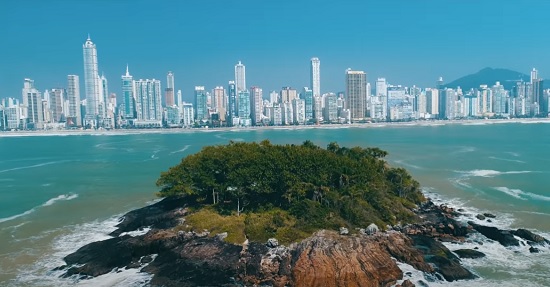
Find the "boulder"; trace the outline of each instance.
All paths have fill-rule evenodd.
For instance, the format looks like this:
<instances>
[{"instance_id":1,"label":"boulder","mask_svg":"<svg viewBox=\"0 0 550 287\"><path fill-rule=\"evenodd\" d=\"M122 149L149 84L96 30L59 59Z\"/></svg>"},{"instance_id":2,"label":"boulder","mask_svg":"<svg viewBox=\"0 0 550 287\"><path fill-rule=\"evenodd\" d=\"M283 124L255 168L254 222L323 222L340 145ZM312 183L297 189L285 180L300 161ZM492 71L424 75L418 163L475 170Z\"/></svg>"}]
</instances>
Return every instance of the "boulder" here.
<instances>
[{"instance_id":1,"label":"boulder","mask_svg":"<svg viewBox=\"0 0 550 287\"><path fill-rule=\"evenodd\" d=\"M476 218L480 220L485 220L486 217L482 214L478 214L477 213Z\"/></svg>"},{"instance_id":2,"label":"boulder","mask_svg":"<svg viewBox=\"0 0 550 287\"><path fill-rule=\"evenodd\" d=\"M267 244L266 242L267 247L271 248L275 248L279 246L279 243L277 239L275 238L270 238L269 240L268 238Z\"/></svg>"},{"instance_id":3,"label":"boulder","mask_svg":"<svg viewBox=\"0 0 550 287\"><path fill-rule=\"evenodd\" d=\"M349 230L345 227L340 227L339 232L340 235L347 235L349 234Z\"/></svg>"},{"instance_id":4,"label":"boulder","mask_svg":"<svg viewBox=\"0 0 550 287\"><path fill-rule=\"evenodd\" d=\"M496 218L496 216L490 213L483 213L484 216L490 218Z\"/></svg>"},{"instance_id":5,"label":"boulder","mask_svg":"<svg viewBox=\"0 0 550 287\"><path fill-rule=\"evenodd\" d=\"M475 250L469 249L459 249L454 251L452 251L456 254L461 258L472 258L472 259L485 257L486 255L483 253Z\"/></svg>"},{"instance_id":6,"label":"boulder","mask_svg":"<svg viewBox=\"0 0 550 287\"><path fill-rule=\"evenodd\" d=\"M530 247L529 249L530 253L539 253L540 251L539 249L534 247Z\"/></svg>"},{"instance_id":7,"label":"boulder","mask_svg":"<svg viewBox=\"0 0 550 287\"><path fill-rule=\"evenodd\" d=\"M368 235L372 235L378 232L379 230L379 229L376 224L372 223L365 229L367 230L365 230Z\"/></svg>"},{"instance_id":8,"label":"boulder","mask_svg":"<svg viewBox=\"0 0 550 287\"><path fill-rule=\"evenodd\" d=\"M519 241L515 238L514 238L513 234L506 230L501 230L495 227L486 226L477 224L471 221L467 224L469 224L477 231L486 237L493 240L498 241L502 245L506 247L513 246L520 246Z\"/></svg>"},{"instance_id":9,"label":"boulder","mask_svg":"<svg viewBox=\"0 0 550 287\"><path fill-rule=\"evenodd\" d=\"M525 229L518 229L512 232L512 233L517 236L531 242L533 242L537 244L542 244L548 241L545 238L530 231Z\"/></svg>"},{"instance_id":10,"label":"boulder","mask_svg":"<svg viewBox=\"0 0 550 287\"><path fill-rule=\"evenodd\" d=\"M407 280L404 281L400 284L396 285L396 287L415 287L415 284L411 282L411 281L407 279Z\"/></svg>"}]
</instances>

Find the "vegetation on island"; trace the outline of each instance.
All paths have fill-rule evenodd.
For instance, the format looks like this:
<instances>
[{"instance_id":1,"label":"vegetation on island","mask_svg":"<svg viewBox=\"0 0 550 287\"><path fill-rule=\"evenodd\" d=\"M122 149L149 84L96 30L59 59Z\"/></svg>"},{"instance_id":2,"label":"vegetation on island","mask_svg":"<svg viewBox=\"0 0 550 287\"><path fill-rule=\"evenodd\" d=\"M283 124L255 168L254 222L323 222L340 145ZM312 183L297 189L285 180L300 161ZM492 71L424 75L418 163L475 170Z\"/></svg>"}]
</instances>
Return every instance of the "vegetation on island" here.
<instances>
[{"instance_id":1,"label":"vegetation on island","mask_svg":"<svg viewBox=\"0 0 550 287\"><path fill-rule=\"evenodd\" d=\"M416 219L412 209L425 200L419 185L404 168L391 168L384 159L388 153L378 148L341 147L336 143L330 143L325 150L309 141L299 145L276 145L266 140L259 143L231 142L227 145L207 146L197 153L183 158L181 163L162 173L157 182L160 196L183 195L194 212L186 218L186 224L197 230L208 229L214 234L228 231L227 242L242 243L247 238L253 241L263 241L273 237L286 244L305 238L318 229L337 229L342 226L351 229L364 228L373 222L382 229L387 225L411 222Z\"/></svg>"}]
</instances>

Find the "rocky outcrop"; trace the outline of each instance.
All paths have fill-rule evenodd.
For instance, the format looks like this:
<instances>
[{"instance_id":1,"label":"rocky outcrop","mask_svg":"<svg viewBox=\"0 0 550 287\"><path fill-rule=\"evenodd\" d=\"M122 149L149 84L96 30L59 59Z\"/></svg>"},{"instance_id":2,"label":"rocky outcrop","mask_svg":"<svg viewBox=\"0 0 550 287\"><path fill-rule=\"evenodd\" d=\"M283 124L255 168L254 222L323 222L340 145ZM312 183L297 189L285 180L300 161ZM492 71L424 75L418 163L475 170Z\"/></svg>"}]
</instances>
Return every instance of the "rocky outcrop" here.
<instances>
[{"instance_id":1,"label":"rocky outcrop","mask_svg":"<svg viewBox=\"0 0 550 287\"><path fill-rule=\"evenodd\" d=\"M543 244L545 243L550 244L550 241L549 241L543 237L525 229L518 229L514 231L512 231L512 235L513 234L528 241L532 244Z\"/></svg>"},{"instance_id":2,"label":"rocky outcrop","mask_svg":"<svg viewBox=\"0 0 550 287\"><path fill-rule=\"evenodd\" d=\"M65 270L64 276L78 275L82 278L102 275L121 268L138 268L153 275L150 286L354 286L392 286L404 277L396 261L406 263L434 278L450 281L475 278L473 274L460 265L460 260L436 239L447 238L460 238L461 234L466 234L470 231L452 218L455 211L444 206L427 205L419 212L424 218L424 223L401 227L387 228L393 230L382 232L371 226L369 232L341 235L336 231L321 230L301 242L287 247L280 245L274 237L266 243L252 242L241 245L230 244L224 241L225 234L211 234L207 231L198 233L179 231L173 227L183 222L186 211L179 198L167 198L151 206L128 213L112 235L117 237L87 245L64 258L67 264L59 269ZM128 235L118 236L122 233L146 227L152 228L147 234L133 237ZM415 286L409 281L404 281L401 286Z\"/></svg>"},{"instance_id":3,"label":"rocky outcrop","mask_svg":"<svg viewBox=\"0 0 550 287\"><path fill-rule=\"evenodd\" d=\"M488 238L499 242L501 244L506 247L513 246L520 246L519 242L513 235L510 231L505 230L501 230L495 227L480 225L470 221L468 222L474 229Z\"/></svg>"},{"instance_id":4,"label":"rocky outcrop","mask_svg":"<svg viewBox=\"0 0 550 287\"><path fill-rule=\"evenodd\" d=\"M485 254L479 251L470 249L460 249L452 251L456 254L461 258L468 258L472 259L481 258L486 256Z\"/></svg>"}]
</instances>

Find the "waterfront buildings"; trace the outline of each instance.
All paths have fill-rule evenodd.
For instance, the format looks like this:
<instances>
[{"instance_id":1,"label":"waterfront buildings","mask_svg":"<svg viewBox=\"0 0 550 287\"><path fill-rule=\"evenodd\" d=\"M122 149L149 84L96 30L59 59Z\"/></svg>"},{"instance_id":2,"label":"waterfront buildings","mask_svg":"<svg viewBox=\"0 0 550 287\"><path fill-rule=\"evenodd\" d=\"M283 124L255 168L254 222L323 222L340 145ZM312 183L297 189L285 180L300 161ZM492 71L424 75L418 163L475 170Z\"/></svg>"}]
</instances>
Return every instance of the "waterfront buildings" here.
<instances>
[{"instance_id":1,"label":"waterfront buildings","mask_svg":"<svg viewBox=\"0 0 550 287\"><path fill-rule=\"evenodd\" d=\"M161 104L161 85L159 80L152 79L152 80L147 79L143 80L141 79L134 82L136 95L136 120L134 123L135 126L148 127L162 127L163 111Z\"/></svg>"},{"instance_id":2,"label":"waterfront buildings","mask_svg":"<svg viewBox=\"0 0 550 287\"><path fill-rule=\"evenodd\" d=\"M23 106L23 115L26 119L24 128L37 129L42 129L44 122L44 111L42 101L41 93L35 88L34 84L34 80L26 78L24 81L24 85L22 90Z\"/></svg>"},{"instance_id":3,"label":"waterfront buildings","mask_svg":"<svg viewBox=\"0 0 550 287\"><path fill-rule=\"evenodd\" d=\"M235 78L236 90L237 92L246 90L246 72L245 65L240 62L242 61L239 61L235 66Z\"/></svg>"},{"instance_id":4,"label":"waterfront buildings","mask_svg":"<svg viewBox=\"0 0 550 287\"><path fill-rule=\"evenodd\" d=\"M101 80L98 71L98 62L96 45L91 40L89 34L87 39L83 45L84 73L85 94L86 104L86 112L85 119L86 125L93 127L98 125L97 119L100 114L99 105L100 107L101 91Z\"/></svg>"},{"instance_id":5,"label":"waterfront buildings","mask_svg":"<svg viewBox=\"0 0 550 287\"><path fill-rule=\"evenodd\" d=\"M80 105L80 90L79 75L67 75L67 94L68 108L66 111L67 126L72 127L82 126L82 119Z\"/></svg>"},{"instance_id":6,"label":"waterfront buildings","mask_svg":"<svg viewBox=\"0 0 550 287\"><path fill-rule=\"evenodd\" d=\"M165 93L165 103L166 107L172 107L176 104L174 94L174 75L170 70L167 74L167 79Z\"/></svg>"},{"instance_id":7,"label":"waterfront buildings","mask_svg":"<svg viewBox=\"0 0 550 287\"><path fill-rule=\"evenodd\" d=\"M125 75L121 75L122 83L122 96L124 109L120 112L123 119L135 119L136 116L135 111L135 94L133 77L134 76L130 75L128 66L127 65Z\"/></svg>"}]
</instances>

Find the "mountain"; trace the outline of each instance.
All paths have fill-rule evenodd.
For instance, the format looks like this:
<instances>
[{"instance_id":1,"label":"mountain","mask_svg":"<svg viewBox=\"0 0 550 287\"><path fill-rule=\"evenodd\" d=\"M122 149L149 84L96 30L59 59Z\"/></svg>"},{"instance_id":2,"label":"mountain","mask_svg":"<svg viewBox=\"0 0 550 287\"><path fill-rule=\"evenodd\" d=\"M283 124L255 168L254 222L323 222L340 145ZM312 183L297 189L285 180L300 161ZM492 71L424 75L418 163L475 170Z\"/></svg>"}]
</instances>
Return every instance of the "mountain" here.
<instances>
[{"instance_id":1,"label":"mountain","mask_svg":"<svg viewBox=\"0 0 550 287\"><path fill-rule=\"evenodd\" d=\"M473 88L479 88L480 85L484 85L493 86L498 80L508 91L512 88L518 80L522 79L525 81L529 81L531 76L516 71L505 69L495 68L497 69L489 68L489 67L483 69L476 73L465 76L444 85L444 87L453 88L461 87L463 91L467 91Z\"/></svg>"}]
</instances>

